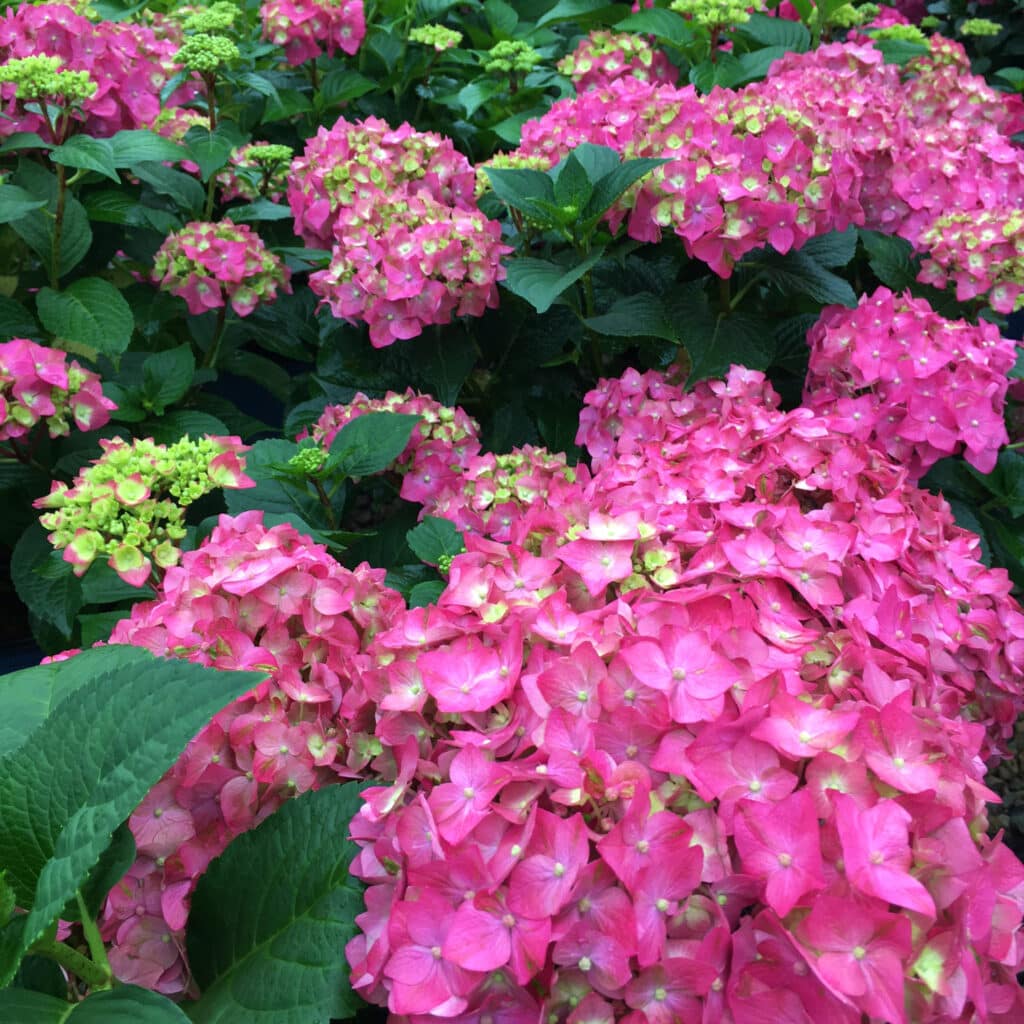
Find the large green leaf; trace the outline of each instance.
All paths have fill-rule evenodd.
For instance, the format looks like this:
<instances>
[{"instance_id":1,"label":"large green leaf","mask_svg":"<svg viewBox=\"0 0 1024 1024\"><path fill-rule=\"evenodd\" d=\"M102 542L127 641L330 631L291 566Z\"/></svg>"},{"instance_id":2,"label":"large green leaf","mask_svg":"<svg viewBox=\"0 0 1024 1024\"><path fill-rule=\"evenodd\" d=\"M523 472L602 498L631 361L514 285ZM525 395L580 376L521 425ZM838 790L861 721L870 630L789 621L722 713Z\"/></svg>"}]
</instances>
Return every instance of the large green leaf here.
<instances>
[{"instance_id":1,"label":"large green leaf","mask_svg":"<svg viewBox=\"0 0 1024 1024\"><path fill-rule=\"evenodd\" d=\"M47 287L41 288L37 296L37 308L42 325L60 339L82 345L108 356L118 356L128 348L134 328L134 319L130 307L119 290L112 283L97 277L79 279L60 292Z\"/></svg>"},{"instance_id":2,"label":"large green leaf","mask_svg":"<svg viewBox=\"0 0 1024 1024\"><path fill-rule=\"evenodd\" d=\"M28 338L34 340L40 340L39 326L35 318L19 301L0 295L0 341L5 341L15 337Z\"/></svg>"},{"instance_id":3,"label":"large green leaf","mask_svg":"<svg viewBox=\"0 0 1024 1024\"><path fill-rule=\"evenodd\" d=\"M27 912L17 942L5 942L0 967L0 987L10 981L25 950L44 933L83 884L111 842L113 833L213 715L264 678L260 673L227 673L182 661L158 659L143 649L133 649L130 654L115 647L99 649L95 658L74 657L59 664L58 671L70 674L74 698L61 701L21 747L0 759L0 866ZM105 662L103 652L113 652Z\"/></svg>"},{"instance_id":4,"label":"large green leaf","mask_svg":"<svg viewBox=\"0 0 1024 1024\"><path fill-rule=\"evenodd\" d=\"M16 544L11 561L11 575L18 596L34 615L54 628L67 640L71 637L75 615L82 604L81 584L74 576L70 565L53 557L53 550L42 527L35 523L26 529Z\"/></svg>"},{"instance_id":5,"label":"large green leaf","mask_svg":"<svg viewBox=\"0 0 1024 1024\"><path fill-rule=\"evenodd\" d=\"M412 431L420 421L420 417L413 415L384 412L366 414L353 419L340 430L331 445L327 466L354 478L369 476L383 471L403 452L409 441Z\"/></svg>"},{"instance_id":6,"label":"large green leaf","mask_svg":"<svg viewBox=\"0 0 1024 1024\"><path fill-rule=\"evenodd\" d=\"M778 17L772 17L759 13L754 13L749 16L749 20L741 26L742 33L765 46L778 47L797 52L806 52L810 46L810 31L800 22Z\"/></svg>"},{"instance_id":7,"label":"large green leaf","mask_svg":"<svg viewBox=\"0 0 1024 1024\"><path fill-rule=\"evenodd\" d=\"M112 990L95 993L80 1003L72 1003L47 995L22 989L9 989L0 991L0 1019L6 1024L187 1024L188 1018L179 1007L164 996L135 986L122 986Z\"/></svg>"},{"instance_id":8,"label":"large green leaf","mask_svg":"<svg viewBox=\"0 0 1024 1024\"><path fill-rule=\"evenodd\" d=\"M287 802L255 830L239 836L202 876L192 899L187 940L189 959L203 997L187 1009L193 1024L309 1024L353 1016L362 1003L350 990L344 947L357 931L355 916L364 910L360 884L349 875L349 865L358 848L347 838L349 823L360 807L360 787L352 784L329 786Z\"/></svg>"},{"instance_id":9,"label":"large green leaf","mask_svg":"<svg viewBox=\"0 0 1024 1024\"><path fill-rule=\"evenodd\" d=\"M616 25L616 30L654 36L664 42L676 45L684 45L693 39L693 31L688 23L680 14L667 10L655 8L640 11L628 16Z\"/></svg>"},{"instance_id":10,"label":"large green leaf","mask_svg":"<svg viewBox=\"0 0 1024 1024\"><path fill-rule=\"evenodd\" d=\"M684 325L676 323L667 314L663 300L654 294L643 292L624 297L615 303L607 313L585 320L588 327L600 334L615 337L654 337L679 343Z\"/></svg>"},{"instance_id":11,"label":"large green leaf","mask_svg":"<svg viewBox=\"0 0 1024 1024\"><path fill-rule=\"evenodd\" d=\"M131 173L159 194L168 196L184 211L197 215L205 203L205 192L201 184L193 177L180 171L165 167L161 163L152 161L142 161L131 166Z\"/></svg>"},{"instance_id":12,"label":"large green leaf","mask_svg":"<svg viewBox=\"0 0 1024 1024\"><path fill-rule=\"evenodd\" d=\"M603 246L595 249L582 261L568 268L550 261L533 257L521 257L510 260L507 266L506 288L529 302L539 314L546 312L568 288L585 275L602 258L604 250Z\"/></svg>"},{"instance_id":13,"label":"large green leaf","mask_svg":"<svg viewBox=\"0 0 1024 1024\"><path fill-rule=\"evenodd\" d=\"M14 185L2 184L0 188L0 223L7 223L25 216L31 212L47 205L48 200L44 198L39 198L27 190Z\"/></svg>"},{"instance_id":14,"label":"large green leaf","mask_svg":"<svg viewBox=\"0 0 1024 1024\"><path fill-rule=\"evenodd\" d=\"M317 518L317 499L307 491L304 477L297 478L294 483L280 480L281 470L300 449L294 442L281 439L267 439L256 442L246 454L246 472L256 483L256 488L230 489L223 493L229 514L235 515L252 508L259 508L269 513L298 517L305 521Z\"/></svg>"},{"instance_id":15,"label":"large green leaf","mask_svg":"<svg viewBox=\"0 0 1024 1024\"><path fill-rule=\"evenodd\" d=\"M904 290L916 281L916 270L913 260L913 252L911 244L904 239L861 228L859 234L860 240L866 251L871 269L880 282L895 291Z\"/></svg>"},{"instance_id":16,"label":"large green leaf","mask_svg":"<svg viewBox=\"0 0 1024 1024\"><path fill-rule=\"evenodd\" d=\"M85 135L76 135L63 144L56 147L50 151L50 158L56 163L74 168L94 171L118 183L120 180L117 173L111 145L108 139L100 139Z\"/></svg>"},{"instance_id":17,"label":"large green leaf","mask_svg":"<svg viewBox=\"0 0 1024 1024\"><path fill-rule=\"evenodd\" d=\"M93 237L87 213L81 203L72 196L67 196L65 203L60 242L59 276L67 274L84 259L92 244ZM50 209L38 209L19 219L11 222L11 227L27 244L48 268L50 264L54 246L54 210L56 205L55 200L50 203Z\"/></svg>"},{"instance_id":18,"label":"large green leaf","mask_svg":"<svg viewBox=\"0 0 1024 1024\"><path fill-rule=\"evenodd\" d=\"M452 522L446 519L427 515L423 521L407 534L407 543L416 556L426 563L437 566L443 558L451 558L465 550L463 538Z\"/></svg>"},{"instance_id":19,"label":"large green leaf","mask_svg":"<svg viewBox=\"0 0 1024 1024\"><path fill-rule=\"evenodd\" d=\"M184 147L178 143L145 129L119 131L109 140L115 167L128 167L144 161L161 161L176 162L182 160L187 155Z\"/></svg>"}]
</instances>

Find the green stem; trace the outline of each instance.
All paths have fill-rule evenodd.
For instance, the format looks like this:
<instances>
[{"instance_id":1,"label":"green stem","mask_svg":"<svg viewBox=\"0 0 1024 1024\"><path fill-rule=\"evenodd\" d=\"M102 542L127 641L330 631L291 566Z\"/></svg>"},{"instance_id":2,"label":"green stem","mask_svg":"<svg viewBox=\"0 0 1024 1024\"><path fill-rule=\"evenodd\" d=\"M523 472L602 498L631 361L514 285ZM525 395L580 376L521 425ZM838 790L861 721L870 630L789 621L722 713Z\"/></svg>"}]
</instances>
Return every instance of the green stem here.
<instances>
[{"instance_id":1,"label":"green stem","mask_svg":"<svg viewBox=\"0 0 1024 1024\"><path fill-rule=\"evenodd\" d=\"M741 300L752 287L761 280L764 272L760 272L738 290L729 303L729 310L735 310Z\"/></svg>"},{"instance_id":2,"label":"green stem","mask_svg":"<svg viewBox=\"0 0 1024 1024\"><path fill-rule=\"evenodd\" d=\"M213 173L210 177L207 183L207 190L203 219L208 222L211 219L214 206L217 180L217 174Z\"/></svg>"},{"instance_id":3,"label":"green stem","mask_svg":"<svg viewBox=\"0 0 1024 1024\"><path fill-rule=\"evenodd\" d=\"M228 298L222 287L222 306L218 309L214 337L201 365L205 368L211 368L215 367L221 344L225 332Z\"/></svg>"},{"instance_id":4,"label":"green stem","mask_svg":"<svg viewBox=\"0 0 1024 1024\"><path fill-rule=\"evenodd\" d=\"M106 973L108 978L112 979L113 975L104 944L97 925L90 914L80 891L76 891L76 899L81 919L81 924L94 964ZM108 981L106 985L98 987L110 988L112 984Z\"/></svg>"},{"instance_id":5,"label":"green stem","mask_svg":"<svg viewBox=\"0 0 1024 1024\"><path fill-rule=\"evenodd\" d=\"M56 291L59 283L61 264L61 247L63 224L65 213L67 188L66 179L66 167L62 164L57 164L56 168L57 184L57 198L53 229L50 268L50 286Z\"/></svg>"},{"instance_id":6,"label":"green stem","mask_svg":"<svg viewBox=\"0 0 1024 1024\"><path fill-rule=\"evenodd\" d=\"M216 75L211 72L203 73L203 77L206 89L206 97L208 110L209 126L209 130L212 132L216 130L217 124L216 96Z\"/></svg>"},{"instance_id":7,"label":"green stem","mask_svg":"<svg viewBox=\"0 0 1024 1024\"><path fill-rule=\"evenodd\" d=\"M731 291L730 280L727 278L719 278L718 283L719 297L721 306L723 310L728 310L732 308Z\"/></svg>"},{"instance_id":8,"label":"green stem","mask_svg":"<svg viewBox=\"0 0 1024 1024\"><path fill-rule=\"evenodd\" d=\"M337 530L337 522L331 502L330 498L327 494L320 479L308 478L312 484L317 494L318 500L325 513L328 525L331 530Z\"/></svg>"},{"instance_id":9,"label":"green stem","mask_svg":"<svg viewBox=\"0 0 1024 1024\"><path fill-rule=\"evenodd\" d=\"M112 978L108 963L105 967L94 962L63 942L51 940L35 943L30 949L30 953L52 960L85 983L90 989L99 990L112 988Z\"/></svg>"}]
</instances>

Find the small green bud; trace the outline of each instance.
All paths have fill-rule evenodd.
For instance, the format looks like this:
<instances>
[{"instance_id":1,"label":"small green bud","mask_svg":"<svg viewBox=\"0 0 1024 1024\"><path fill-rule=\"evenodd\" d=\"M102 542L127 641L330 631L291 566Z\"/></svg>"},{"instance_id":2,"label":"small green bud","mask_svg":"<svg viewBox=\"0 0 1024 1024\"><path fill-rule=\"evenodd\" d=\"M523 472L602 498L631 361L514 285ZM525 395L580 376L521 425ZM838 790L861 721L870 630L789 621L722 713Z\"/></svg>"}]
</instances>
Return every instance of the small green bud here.
<instances>
[{"instance_id":1,"label":"small green bud","mask_svg":"<svg viewBox=\"0 0 1024 1024\"><path fill-rule=\"evenodd\" d=\"M232 63L239 58L240 53L236 44L222 36L213 35L206 33L199 33L186 39L177 52L176 60L187 69L204 74L215 72L221 66Z\"/></svg>"}]
</instances>

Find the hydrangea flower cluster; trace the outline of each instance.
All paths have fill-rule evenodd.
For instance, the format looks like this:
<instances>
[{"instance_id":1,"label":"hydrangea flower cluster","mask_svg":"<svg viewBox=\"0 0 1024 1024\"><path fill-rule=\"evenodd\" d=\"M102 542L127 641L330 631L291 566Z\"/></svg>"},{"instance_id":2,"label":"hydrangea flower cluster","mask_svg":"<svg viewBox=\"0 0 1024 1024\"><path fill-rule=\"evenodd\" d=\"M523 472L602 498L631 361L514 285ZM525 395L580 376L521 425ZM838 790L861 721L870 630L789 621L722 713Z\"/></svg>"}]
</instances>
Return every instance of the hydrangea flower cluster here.
<instances>
[{"instance_id":1,"label":"hydrangea flower cluster","mask_svg":"<svg viewBox=\"0 0 1024 1024\"><path fill-rule=\"evenodd\" d=\"M324 449L329 449L340 430L355 418L368 413L385 412L420 416L421 421L413 430L406 448L387 470L402 477L400 497L411 502L424 503L433 495L458 486L459 474L480 451L479 424L461 409L443 406L432 398L409 389L404 393L388 392L382 399L372 399L359 392L347 404L327 406L310 431L300 434L298 441L310 436Z\"/></svg>"},{"instance_id":2,"label":"hydrangea flower cluster","mask_svg":"<svg viewBox=\"0 0 1024 1024\"><path fill-rule=\"evenodd\" d=\"M750 4L744 0L672 0L668 8L685 16L696 23L711 29L722 29L747 23L750 19L750 13L763 10L765 5L762 0Z\"/></svg>"},{"instance_id":3,"label":"hydrangea flower cluster","mask_svg":"<svg viewBox=\"0 0 1024 1024\"><path fill-rule=\"evenodd\" d=\"M293 161L289 175L288 201L295 218L295 231L309 247L330 248L335 243L334 226L340 210L350 208L357 210L368 223L372 218L372 208L384 198L425 193L440 203L461 209L474 210L475 174L467 159L455 149L450 140L431 132L418 132L407 123L394 130L381 119L372 117L360 122L350 122L341 117L330 129L321 126L314 137L308 140L302 156Z\"/></svg>"},{"instance_id":4,"label":"hydrangea flower cluster","mask_svg":"<svg viewBox=\"0 0 1024 1024\"><path fill-rule=\"evenodd\" d=\"M91 21L63 4L17 4L8 6L0 20L0 62L42 56L59 58L61 73L85 74L96 87L81 98L80 129L96 137L108 137L120 130L149 127L161 111L160 92L176 69L172 61L177 45L157 36L151 28L129 22ZM0 137L19 131L41 132L45 137L49 130L42 112L27 110L15 100L13 86L0 89L5 117L0 119ZM174 91L167 103L174 104L186 102L196 94L196 86L188 81Z\"/></svg>"},{"instance_id":5,"label":"hydrangea flower cluster","mask_svg":"<svg viewBox=\"0 0 1024 1024\"><path fill-rule=\"evenodd\" d=\"M730 277L735 262L744 254L767 243L783 253L800 246L808 237L864 220L859 202L860 168L838 146L833 149L819 140L812 121L786 103L750 89L737 93L719 89L703 98L691 86L681 89L624 78L555 104L541 119L524 125L518 155L547 158L552 165L582 141L614 147L626 158L653 156L671 158L625 194L612 214L613 227L628 215L628 235L641 241L658 241L664 228L671 228L683 241L689 254L707 263L721 277Z\"/></svg>"},{"instance_id":6,"label":"hydrangea flower cluster","mask_svg":"<svg viewBox=\"0 0 1024 1024\"><path fill-rule=\"evenodd\" d=\"M66 353L20 338L0 344L0 442L25 437L39 421L44 421L50 437L67 436L70 431L70 420L79 429L85 431L99 429L110 420L110 412L118 407L102 393L100 378L73 359L68 365Z\"/></svg>"},{"instance_id":7,"label":"hydrangea flower cluster","mask_svg":"<svg viewBox=\"0 0 1024 1024\"><path fill-rule=\"evenodd\" d=\"M329 130L321 128L292 166L287 193L297 232L308 245L333 249L329 267L310 276L310 285L338 317L369 324L371 341L377 348L420 335L425 325L449 323L453 315L479 316L498 302L497 282L505 277L500 258L511 250L500 243L501 225L485 217L475 205L476 172L448 140L432 133L418 133L407 123L393 130L382 120L371 118L355 124L341 119Z\"/></svg>"},{"instance_id":8,"label":"hydrangea flower cluster","mask_svg":"<svg viewBox=\"0 0 1024 1024\"><path fill-rule=\"evenodd\" d=\"M657 50L642 36L627 32L616 32L600 29L592 32L581 40L573 53L562 59L557 66L559 71L571 78L578 92L599 86L627 75L646 82L650 81L674 84L678 77L678 70L661 50Z\"/></svg>"},{"instance_id":9,"label":"hydrangea flower cluster","mask_svg":"<svg viewBox=\"0 0 1024 1024\"><path fill-rule=\"evenodd\" d=\"M438 53L442 53L448 50L456 48L461 44L463 37L461 32L449 28L441 24L434 23L412 28L409 33L409 41L432 47Z\"/></svg>"},{"instance_id":10,"label":"hydrangea flower cluster","mask_svg":"<svg viewBox=\"0 0 1024 1024\"><path fill-rule=\"evenodd\" d=\"M250 202L264 197L276 203L283 198L288 184L288 168L294 153L291 147L262 141L247 144L232 151L229 160L229 166L217 176L217 182L221 189L221 198L224 203L238 198Z\"/></svg>"},{"instance_id":11,"label":"hydrangea flower cluster","mask_svg":"<svg viewBox=\"0 0 1024 1024\"><path fill-rule=\"evenodd\" d=\"M804 405L829 413L832 426L862 440L868 440L906 467L911 479L918 480L939 458L960 453L982 473L993 470L1000 448L1009 441L1002 416L1008 385L1007 374L1016 361L1016 342L1002 338L994 324L950 321L934 312L927 301L881 288L871 295L862 297L856 309L828 306L807 337L812 350L804 391Z\"/></svg>"},{"instance_id":12,"label":"hydrangea flower cluster","mask_svg":"<svg viewBox=\"0 0 1024 1024\"><path fill-rule=\"evenodd\" d=\"M186 300L190 314L197 315L229 305L239 317L249 316L260 302L271 302L277 297L278 289L290 294L290 272L276 255L268 251L259 235L246 225L236 225L227 218L217 222L192 222L168 236L155 255L151 279L163 289Z\"/></svg>"},{"instance_id":13,"label":"hydrangea flower cluster","mask_svg":"<svg viewBox=\"0 0 1024 1024\"><path fill-rule=\"evenodd\" d=\"M350 572L287 524L266 530L260 512L252 511L233 519L225 515L199 550L183 554L180 565L168 570L155 601L137 605L130 618L114 628L110 642L140 645L159 655L179 657L225 669L266 671L267 681L217 714L128 820L139 853L133 867L109 895L101 924L103 937L111 944L110 963L119 979L170 994L183 993L190 986L184 955L184 933L190 895L197 879L235 836L256 826L285 800L319 786L359 775L382 750L372 731L372 717L350 703L351 682L370 667L366 647L375 634L386 631L402 605L401 597L384 587L384 571L362 566Z\"/></svg>"},{"instance_id":14,"label":"hydrangea flower cluster","mask_svg":"<svg viewBox=\"0 0 1024 1024\"><path fill-rule=\"evenodd\" d=\"M373 223L363 222L360 210L342 211L335 225L335 243L329 268L310 275L309 287L327 303L335 316L353 322L366 322L373 347L386 347L398 340L417 337L427 325L448 324L454 316L479 316L498 305L497 283L506 275L500 259L513 249L501 243L501 225L478 211L450 207L420 193L395 204L385 203L372 206Z\"/></svg>"},{"instance_id":15,"label":"hydrangea flower cluster","mask_svg":"<svg viewBox=\"0 0 1024 1024\"><path fill-rule=\"evenodd\" d=\"M350 56L357 52L366 34L363 0L266 0L259 6L264 39L283 48L288 65L297 66L324 53L332 57L338 49Z\"/></svg>"},{"instance_id":16,"label":"hydrangea flower cluster","mask_svg":"<svg viewBox=\"0 0 1024 1024\"><path fill-rule=\"evenodd\" d=\"M44 528L51 531L48 538L81 577L97 557L108 556L108 564L123 580L139 587L148 581L155 566L162 571L176 564L181 554L178 544L186 535L185 508L216 488L241 488L255 485L244 473L242 454L247 448L238 437L205 437L194 441L187 436L170 446L157 444L151 439L139 439L129 442L119 437L99 440L104 454L80 472L70 487L55 480L48 495L34 501L34 507L47 510L39 519Z\"/></svg>"},{"instance_id":17,"label":"hydrangea flower cluster","mask_svg":"<svg viewBox=\"0 0 1024 1024\"><path fill-rule=\"evenodd\" d=\"M910 484L904 468L811 409L782 412L763 375L735 368L726 379L685 390L654 371L602 382L587 398L578 440L590 450L592 471L551 473L545 502L530 488L512 487L502 510L504 542L469 532L437 606L407 610L376 574L359 599L346 572L286 526L262 530L257 512L230 520L167 576L156 601L138 606L113 639L228 667L266 667L270 681L207 728L130 821L141 854L103 920L116 970L172 993L187 986L179 946L193 880L232 834L251 826L282 797L340 775L377 777L352 830L362 848L353 869L369 886L360 934L347 947L356 990L397 1017L585 1021L695 1020L860 1022L865 1015L897 1024L953 1024L974 1014L1010 1024L1024 1009L1014 975L1023 962L1024 868L999 841L987 838L985 763L1003 752L1022 702L1024 620L1005 573L979 564L977 538L955 526L948 504ZM514 476L553 462L534 450L509 463ZM464 475L470 499L486 475Z\"/></svg>"}]
</instances>

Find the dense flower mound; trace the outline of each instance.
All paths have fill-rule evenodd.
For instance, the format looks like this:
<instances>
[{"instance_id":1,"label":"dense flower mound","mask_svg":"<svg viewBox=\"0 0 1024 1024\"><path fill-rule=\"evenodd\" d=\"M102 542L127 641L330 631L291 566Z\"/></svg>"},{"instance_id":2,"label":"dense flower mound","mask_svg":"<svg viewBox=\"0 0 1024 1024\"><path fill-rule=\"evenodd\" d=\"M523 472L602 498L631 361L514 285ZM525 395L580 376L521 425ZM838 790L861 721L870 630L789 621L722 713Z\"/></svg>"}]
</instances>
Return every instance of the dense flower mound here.
<instances>
[{"instance_id":1,"label":"dense flower mound","mask_svg":"<svg viewBox=\"0 0 1024 1024\"><path fill-rule=\"evenodd\" d=\"M79 429L85 431L99 429L109 421L111 411L117 408L114 402L103 396L99 375L81 367L75 359L68 363L66 354L22 338L15 338L0 345L0 442L23 437L40 421L44 421L50 437L69 435L71 421Z\"/></svg>"},{"instance_id":2,"label":"dense flower mound","mask_svg":"<svg viewBox=\"0 0 1024 1024\"><path fill-rule=\"evenodd\" d=\"M501 242L501 225L477 210L453 208L422 194L393 201L341 210L335 224L335 243L329 268L310 275L310 288L328 304L335 317L368 324L371 343L378 348L420 335L425 326L451 323L452 316L481 316L487 308L498 308L498 284L506 275L500 259L513 250Z\"/></svg>"},{"instance_id":3,"label":"dense flower mound","mask_svg":"<svg viewBox=\"0 0 1024 1024\"><path fill-rule=\"evenodd\" d=\"M930 56L912 61L904 77L871 46L832 44L806 54L790 54L775 63L767 81L747 89L766 93L799 108L825 140L849 153L863 171L862 200L868 227L907 238L922 253L937 249L921 279L940 283L955 279L960 299L988 294L994 308L1007 313L1024 287L1024 235L1014 216L1024 184L1024 152L1010 138L1024 127L1024 101L993 90L980 77L972 76L961 46L941 37L932 37Z\"/></svg>"},{"instance_id":4,"label":"dense flower mound","mask_svg":"<svg viewBox=\"0 0 1024 1024\"><path fill-rule=\"evenodd\" d=\"M654 48L643 36L627 32L620 33L599 29L592 32L581 40L573 53L562 59L558 65L558 70L572 79L578 91L600 86L626 75L644 81L654 81L674 84L678 77L678 69L671 63L663 52Z\"/></svg>"},{"instance_id":5,"label":"dense flower mound","mask_svg":"<svg viewBox=\"0 0 1024 1024\"><path fill-rule=\"evenodd\" d=\"M628 235L642 241L657 241L666 227L682 238L689 254L707 263L721 277L730 277L734 263L750 250L769 244L783 253L800 246L808 237L864 221L859 203L860 169L841 149L821 142L812 121L785 102L749 90L741 93L718 89L703 98L690 86L681 89L624 78L555 104L541 119L525 124L516 158L546 157L552 165L583 141L614 147L625 157L669 157L668 161L627 193L612 216L615 225L628 213Z\"/></svg>"},{"instance_id":6,"label":"dense flower mound","mask_svg":"<svg viewBox=\"0 0 1024 1024\"><path fill-rule=\"evenodd\" d=\"M356 869L371 886L350 959L359 991L399 1016L604 1019L693 1020L824 1020L857 1024L863 1014L894 1022L959 1020L969 1005L985 1020L1016 1020L1024 870L1004 847L985 838L983 760L1004 742L1021 697L1017 683L1024 623L1004 576L977 563L975 538L955 527L947 505L907 484L904 472L879 452L840 435L808 409L782 414L760 375L735 370L728 381L684 393L655 374L629 374L589 395L580 433L595 461L594 477L553 502L518 501L509 545L469 536L436 609L413 611L377 640L377 669L362 681L377 703L377 733L399 763L394 785L367 792Z\"/></svg>"},{"instance_id":7,"label":"dense flower mound","mask_svg":"<svg viewBox=\"0 0 1024 1024\"><path fill-rule=\"evenodd\" d=\"M97 88L81 103L80 129L95 137L107 137L122 129L148 128L161 111L161 90L174 72L175 42L158 37L151 28L127 22L92 21L62 4L17 4L8 6L0 23L0 62L41 55L60 58L64 70L87 73ZM49 139L51 130L38 107L30 110L14 100L14 88L6 85L1 92L5 117L0 118L0 137L20 131L34 131ZM168 103L183 103L195 94L195 86L187 82L175 90Z\"/></svg>"},{"instance_id":8,"label":"dense flower mound","mask_svg":"<svg viewBox=\"0 0 1024 1024\"><path fill-rule=\"evenodd\" d=\"M290 294L290 272L278 256L268 251L259 235L246 225L235 225L228 217L218 222L192 222L168 236L155 255L152 278L163 290L185 299L190 313L196 315L230 305L239 317L251 314L260 302L271 302L277 297L278 289Z\"/></svg>"},{"instance_id":9,"label":"dense flower mound","mask_svg":"<svg viewBox=\"0 0 1024 1024\"><path fill-rule=\"evenodd\" d=\"M236 437L205 437L194 441L187 436L170 446L155 443L152 439L136 439L130 443L119 437L99 440L104 454L79 473L71 486L54 481L49 494L34 501L34 507L48 510L39 519L50 533L48 539L74 568L75 575L83 575L97 557L108 556L108 565L128 582L139 587L148 581L155 565L164 570L176 564L180 556L179 544L186 535L185 508L215 489L251 487L255 483L244 474L243 452L248 448Z\"/></svg>"},{"instance_id":10,"label":"dense flower mound","mask_svg":"<svg viewBox=\"0 0 1024 1024\"><path fill-rule=\"evenodd\" d=\"M938 458L962 453L970 463L986 474L994 468L999 449L1008 442L1003 413L1008 384L1007 374L1016 361L1017 343L1001 337L997 327L983 321L976 325L948 320L935 313L926 301L880 288L872 296L864 296L854 311L838 305L826 308L808 338L812 350L804 392L804 404L830 414L833 428L871 442L906 467L912 479L919 479Z\"/></svg>"},{"instance_id":11,"label":"dense flower mound","mask_svg":"<svg viewBox=\"0 0 1024 1024\"><path fill-rule=\"evenodd\" d=\"M339 50L350 56L357 52L366 34L363 0L266 0L259 6L264 38L283 49L289 65L299 65L324 53L331 57Z\"/></svg>"},{"instance_id":12,"label":"dense flower mound","mask_svg":"<svg viewBox=\"0 0 1024 1024\"><path fill-rule=\"evenodd\" d=\"M190 985L184 958L184 933L189 897L196 880L233 837L254 827L288 798L324 784L360 775L382 748L374 735L372 707L356 707L350 680L360 677L371 664L365 648L375 633L388 629L402 605L401 597L383 586L384 572L363 566L350 572L287 524L266 530L257 510L233 519L225 516L199 550L184 554L180 566L168 570L156 600L140 605L112 633L111 643L130 643L158 653L228 669L266 670L269 680L215 716L130 819L139 857L124 879L111 892L101 924L118 978L171 994L184 992Z\"/></svg>"},{"instance_id":13,"label":"dense flower mound","mask_svg":"<svg viewBox=\"0 0 1024 1024\"><path fill-rule=\"evenodd\" d=\"M425 326L449 323L453 316L479 316L498 303L497 283L506 275L500 259L512 249L501 244L501 225L485 217L476 206L474 169L449 141L435 134L417 132L407 123L394 130L377 118L354 124L341 119L329 130L322 128L292 165L287 196L295 219L295 229L308 245L333 249L329 267L310 276L310 286L339 318L369 324L371 341L377 348L420 335Z\"/></svg>"},{"instance_id":14,"label":"dense flower mound","mask_svg":"<svg viewBox=\"0 0 1024 1024\"><path fill-rule=\"evenodd\" d=\"M309 247L331 248L335 241L334 226L340 211L351 209L367 222L373 221L373 208L386 198L395 201L404 197L424 194L441 204L465 210L475 210L475 174L467 159L453 147L451 141L431 132L418 132L407 123L394 130L381 119L372 117L358 123L340 119L329 129L322 126L306 145L303 155L293 161L289 175L288 201L295 219L295 231Z\"/></svg>"},{"instance_id":15,"label":"dense flower mound","mask_svg":"<svg viewBox=\"0 0 1024 1024\"><path fill-rule=\"evenodd\" d=\"M138 606L112 639L228 667L266 667L271 681L217 717L131 819L141 856L108 904L103 927L120 975L176 993L188 985L179 947L189 891L211 856L285 797L340 775L379 778L353 828L362 849L353 868L370 886L349 955L356 989L400 1018L630 1020L824 1021L859 1024L864 1014L893 1023L1018 1020L1024 869L1000 842L987 839L985 764L1003 752L1021 703L1024 621L1004 573L979 564L977 538L956 527L946 502L914 487L901 465L806 407L783 413L762 375L734 368L727 381L701 384L689 393L659 374L629 372L588 394L578 440L588 448L593 468L572 473L547 454L526 450L474 472L487 456L469 455L462 470L467 510L492 481L507 493L484 529L504 531L505 543L469 532L437 606L407 610L376 572L343 570L287 526L263 530L257 512L229 520L167 576L155 602ZM322 436L350 414L333 409Z\"/></svg>"},{"instance_id":16,"label":"dense flower mound","mask_svg":"<svg viewBox=\"0 0 1024 1024\"><path fill-rule=\"evenodd\" d=\"M294 152L290 147L257 140L232 151L227 169L218 174L217 182L221 190L221 200L226 203L238 198L251 202L263 197L278 203L284 196L288 181L288 168Z\"/></svg>"},{"instance_id":17,"label":"dense flower mound","mask_svg":"<svg viewBox=\"0 0 1024 1024\"><path fill-rule=\"evenodd\" d=\"M371 399L360 392L344 405L327 406L309 433L303 433L299 439L311 436L322 448L329 449L339 431L352 420L367 413L386 412L420 416L421 421L413 430L406 448L388 469L402 477L400 497L408 501L424 503L436 494L458 486L461 472L480 451L479 424L460 409L443 406L432 398L408 389L404 394L389 392L381 399Z\"/></svg>"}]
</instances>

